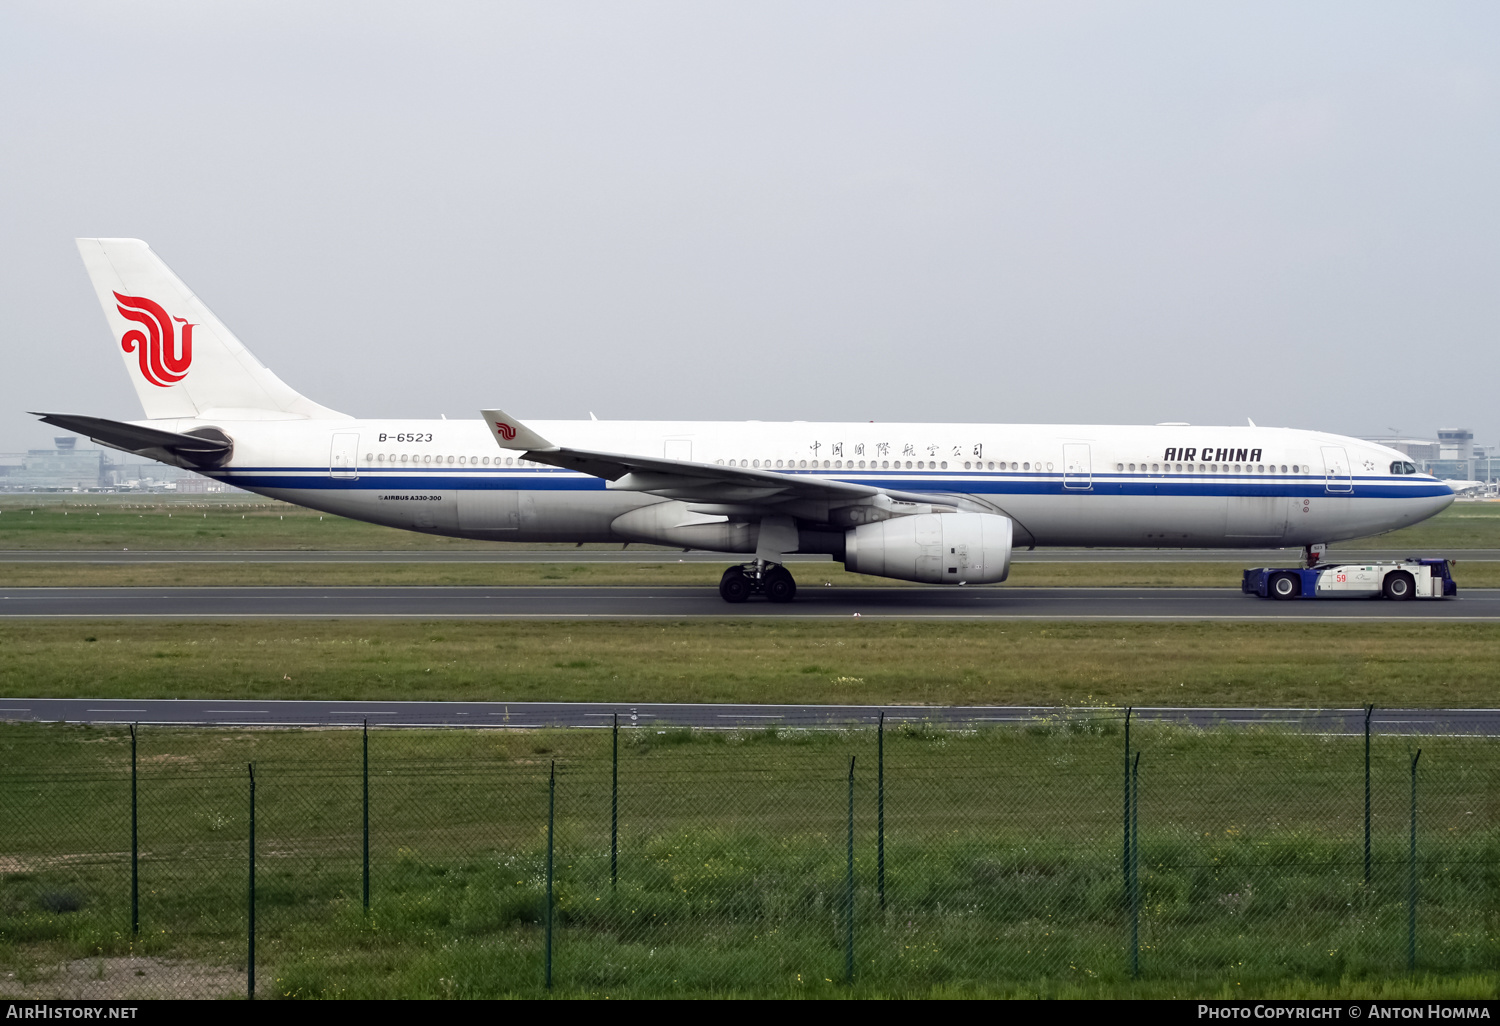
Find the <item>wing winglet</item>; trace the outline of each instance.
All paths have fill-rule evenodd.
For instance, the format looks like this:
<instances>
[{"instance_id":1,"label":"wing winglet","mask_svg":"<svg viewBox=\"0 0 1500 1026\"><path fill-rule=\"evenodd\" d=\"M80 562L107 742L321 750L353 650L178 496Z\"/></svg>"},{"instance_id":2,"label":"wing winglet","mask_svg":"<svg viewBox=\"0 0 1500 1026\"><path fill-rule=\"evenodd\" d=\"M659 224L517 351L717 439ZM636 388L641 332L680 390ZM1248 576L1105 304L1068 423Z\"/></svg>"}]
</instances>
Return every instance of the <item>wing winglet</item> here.
<instances>
[{"instance_id":1,"label":"wing winglet","mask_svg":"<svg viewBox=\"0 0 1500 1026\"><path fill-rule=\"evenodd\" d=\"M494 409L480 411L488 426L492 437L502 449L525 452L532 451L543 452L556 450L558 447L503 411Z\"/></svg>"}]
</instances>

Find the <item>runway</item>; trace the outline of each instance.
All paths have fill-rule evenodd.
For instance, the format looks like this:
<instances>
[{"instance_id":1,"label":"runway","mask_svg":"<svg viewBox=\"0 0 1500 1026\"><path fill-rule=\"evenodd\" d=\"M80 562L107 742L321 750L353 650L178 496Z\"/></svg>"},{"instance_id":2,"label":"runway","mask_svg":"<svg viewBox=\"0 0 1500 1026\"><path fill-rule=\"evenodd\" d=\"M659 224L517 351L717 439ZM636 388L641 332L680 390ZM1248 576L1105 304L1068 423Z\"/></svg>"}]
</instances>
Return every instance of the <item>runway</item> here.
<instances>
[{"instance_id":1,"label":"runway","mask_svg":"<svg viewBox=\"0 0 1500 1026\"><path fill-rule=\"evenodd\" d=\"M0 563L57 562L111 564L200 563L388 563L395 564L496 563L706 563L726 566L747 557L713 552L634 548L612 549L591 548L529 549L496 548L491 549L342 551L325 550L0 550ZM1279 549L1042 549L1013 552L1014 563L1106 563L1200 562L1233 563L1246 567L1299 565L1301 550ZM1394 549L1335 549L1324 556L1327 561L1354 562L1403 559L1420 553ZM1441 554L1460 561L1500 561L1500 549L1449 550ZM832 562L828 555L791 554L784 558L790 564Z\"/></svg>"},{"instance_id":2,"label":"runway","mask_svg":"<svg viewBox=\"0 0 1500 1026\"><path fill-rule=\"evenodd\" d=\"M108 724L264 726L309 727L324 726L546 728L609 728L617 721L624 728L754 729L759 727L832 728L877 724L883 713L886 724L925 723L952 726L1033 724L1064 719L1123 720L1124 709L1089 709L1036 706L889 706L607 703L294 701L39 699L0 700L0 720L15 722L58 722ZM1203 728L1260 726L1348 734L1364 731L1364 709L1142 707L1131 713L1136 722L1170 722ZM1500 736L1500 709L1376 709L1370 720L1373 734L1439 734Z\"/></svg>"},{"instance_id":3,"label":"runway","mask_svg":"<svg viewBox=\"0 0 1500 1026\"><path fill-rule=\"evenodd\" d=\"M715 588L658 586L600 587L260 587L0 588L0 618L166 619L317 618L491 619L834 619L1134 621L1405 621L1500 622L1500 589L1472 589L1450 599L1397 602L1375 599L1270 601L1222 588L960 588L906 587L836 588L802 587L793 603L778 606L759 599L736 606L721 601Z\"/></svg>"}]
</instances>

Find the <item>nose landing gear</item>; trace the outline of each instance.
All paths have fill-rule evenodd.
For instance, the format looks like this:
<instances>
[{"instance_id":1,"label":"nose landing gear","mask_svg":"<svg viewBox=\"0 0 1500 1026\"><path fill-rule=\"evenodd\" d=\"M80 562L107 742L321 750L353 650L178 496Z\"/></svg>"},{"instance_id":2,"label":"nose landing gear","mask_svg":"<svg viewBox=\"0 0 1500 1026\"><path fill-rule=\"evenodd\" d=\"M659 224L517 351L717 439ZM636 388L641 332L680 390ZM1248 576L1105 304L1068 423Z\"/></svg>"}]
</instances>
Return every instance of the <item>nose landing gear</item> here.
<instances>
[{"instance_id":1,"label":"nose landing gear","mask_svg":"<svg viewBox=\"0 0 1500 1026\"><path fill-rule=\"evenodd\" d=\"M794 578L786 568L780 564L758 560L754 562L728 568L720 579L719 590L722 598L729 603L741 603L747 601L752 594L764 594L769 601L777 603L787 603L794 599L797 588Z\"/></svg>"}]
</instances>

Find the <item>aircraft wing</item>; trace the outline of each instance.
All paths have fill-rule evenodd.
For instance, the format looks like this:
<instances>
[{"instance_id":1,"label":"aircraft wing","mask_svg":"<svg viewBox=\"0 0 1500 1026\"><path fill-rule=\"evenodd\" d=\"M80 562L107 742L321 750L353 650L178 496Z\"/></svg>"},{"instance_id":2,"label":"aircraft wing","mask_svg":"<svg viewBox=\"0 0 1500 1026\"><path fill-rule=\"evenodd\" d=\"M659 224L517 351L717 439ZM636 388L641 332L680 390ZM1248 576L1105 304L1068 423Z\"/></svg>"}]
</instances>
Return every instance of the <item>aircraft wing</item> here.
<instances>
[{"instance_id":1,"label":"aircraft wing","mask_svg":"<svg viewBox=\"0 0 1500 1026\"><path fill-rule=\"evenodd\" d=\"M556 446L501 410L486 410L481 412L499 446L522 453L525 459L603 478L610 488L645 492L668 498L708 504L772 505L801 500L851 504L881 496L912 503L954 502L954 497L891 490L803 473L788 473Z\"/></svg>"}]
</instances>

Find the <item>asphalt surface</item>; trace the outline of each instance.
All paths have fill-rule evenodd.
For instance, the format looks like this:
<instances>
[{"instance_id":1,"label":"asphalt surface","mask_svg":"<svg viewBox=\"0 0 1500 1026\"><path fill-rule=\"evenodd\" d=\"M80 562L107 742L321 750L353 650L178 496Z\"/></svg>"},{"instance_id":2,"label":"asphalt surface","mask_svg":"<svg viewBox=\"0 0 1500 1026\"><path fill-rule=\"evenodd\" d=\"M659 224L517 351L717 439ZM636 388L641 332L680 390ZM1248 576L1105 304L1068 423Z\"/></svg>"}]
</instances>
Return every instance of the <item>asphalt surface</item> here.
<instances>
[{"instance_id":1,"label":"asphalt surface","mask_svg":"<svg viewBox=\"0 0 1500 1026\"><path fill-rule=\"evenodd\" d=\"M622 727L661 729L674 726L727 729L773 726L828 728L875 724L883 714L887 724L922 722L948 725L1021 724L1070 719L1122 719L1124 710L1020 706L939 707L895 706L572 703L296 701L33 699L0 700L0 720L19 722L60 722L112 724L283 726L355 726L412 727L435 726L531 728L551 727L607 728L617 720ZM1133 711L1134 720L1173 722L1201 727L1262 725L1350 734L1364 731L1364 709L1236 708L1145 707ZM1500 736L1500 709L1376 709L1371 716L1371 731L1383 734L1454 734Z\"/></svg>"},{"instance_id":2,"label":"asphalt surface","mask_svg":"<svg viewBox=\"0 0 1500 1026\"><path fill-rule=\"evenodd\" d=\"M1264 600L1224 588L941 588L937 587L825 588L803 585L794 603L777 605L758 599L736 606L721 601L715 588L656 586L606 587L262 587L0 588L0 618L166 618L189 619L294 618L523 619L847 618L854 617L949 620L1131 620L1344 621L1355 620L1500 621L1500 589L1472 589L1450 599L1395 602L1378 599Z\"/></svg>"},{"instance_id":3,"label":"asphalt surface","mask_svg":"<svg viewBox=\"0 0 1500 1026\"><path fill-rule=\"evenodd\" d=\"M175 563L701 563L729 565L749 557L710 552L632 548L618 549L495 549L473 550L390 551L274 550L0 550L0 563L63 562L114 564ZM1070 563L1079 562L1223 562L1246 566L1296 566L1301 561L1300 549L1042 549L1013 552L1014 562ZM1351 562L1404 559L1414 555L1444 555L1457 560L1500 561L1500 549L1453 550L1437 553L1390 549L1331 549L1325 560ZM788 563L829 563L828 555L792 554L785 558Z\"/></svg>"}]
</instances>

